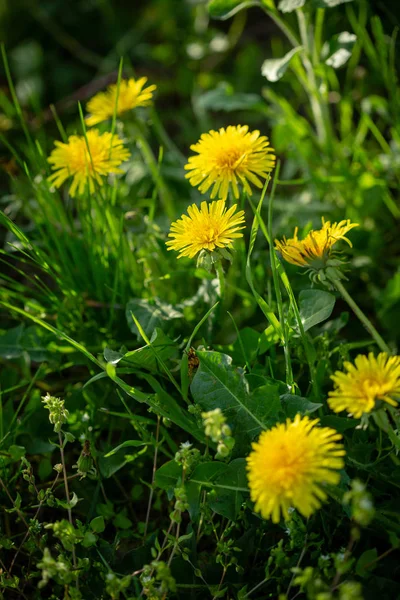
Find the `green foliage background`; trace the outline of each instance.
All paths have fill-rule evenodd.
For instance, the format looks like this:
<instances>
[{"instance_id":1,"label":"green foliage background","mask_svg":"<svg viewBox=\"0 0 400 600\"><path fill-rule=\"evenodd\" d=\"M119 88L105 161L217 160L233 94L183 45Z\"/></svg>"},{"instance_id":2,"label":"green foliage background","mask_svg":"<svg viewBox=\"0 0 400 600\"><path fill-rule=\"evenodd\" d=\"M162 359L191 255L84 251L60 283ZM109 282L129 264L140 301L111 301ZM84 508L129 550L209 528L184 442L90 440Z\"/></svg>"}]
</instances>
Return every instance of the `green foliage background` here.
<instances>
[{"instance_id":1,"label":"green foliage background","mask_svg":"<svg viewBox=\"0 0 400 600\"><path fill-rule=\"evenodd\" d=\"M15 93L6 67L2 73L0 99L1 160L0 235L0 502L1 592L4 598L240 598L320 599L399 598L399 414L380 411L364 430L357 420L331 414L326 403L331 374L359 353L378 350L371 337L338 293L315 286L293 265L284 265L290 284L274 286L267 228L277 237L320 227L321 217L335 221L349 218L361 225L350 233L354 249L346 251L347 289L396 354L400 335L400 257L399 226L400 128L396 7L377 2L312 0L211 1L153 0L132 3L106 0L4 2L0 3L0 31ZM205 199L185 181L183 165L202 132L239 122L270 137L280 163L273 204L272 222L268 219L271 185L262 204L259 193L238 202L246 211L246 235L237 245L232 265L224 264L227 292L220 303L217 276L165 250L168 227L192 203ZM307 521L294 512L291 522L275 526L258 518L248 497L244 459L259 431L298 413L320 415L322 423L344 434L347 460L339 487L329 490L330 502ZM62 134L83 133L78 107L116 78L122 56L124 76L145 76L158 86L154 105L118 127L128 141L132 156L123 175L90 199L71 200L66 187L56 194L48 188L46 157ZM230 459L214 460L216 445L205 437L200 411L222 407L236 442ZM52 468L61 462L60 443L40 398L47 393L62 398L69 413L61 437L71 497L67 500L63 478ZM267 318L266 303L287 325L285 342L281 344ZM90 445L90 473L80 480L74 470L86 440ZM373 518L358 522L360 502L376 506ZM287 355L291 361L295 387L288 389ZM361 480L367 489L355 495L353 479ZM296 322L296 301L303 321L303 333ZM342 497L353 488L348 504Z\"/></svg>"}]
</instances>

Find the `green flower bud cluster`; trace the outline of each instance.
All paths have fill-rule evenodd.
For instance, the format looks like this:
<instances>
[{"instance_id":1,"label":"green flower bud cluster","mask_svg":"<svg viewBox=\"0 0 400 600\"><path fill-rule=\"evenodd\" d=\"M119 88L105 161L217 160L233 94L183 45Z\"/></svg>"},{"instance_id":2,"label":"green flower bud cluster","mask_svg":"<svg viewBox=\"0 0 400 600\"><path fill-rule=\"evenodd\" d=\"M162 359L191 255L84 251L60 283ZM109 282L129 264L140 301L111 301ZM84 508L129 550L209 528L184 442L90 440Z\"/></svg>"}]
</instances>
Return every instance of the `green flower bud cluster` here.
<instances>
[{"instance_id":1,"label":"green flower bud cluster","mask_svg":"<svg viewBox=\"0 0 400 600\"><path fill-rule=\"evenodd\" d=\"M182 521L182 513L189 509L189 505L187 499L186 492L184 487L175 488L174 493L176 500L174 506L174 510L170 514L170 518L172 522L179 523Z\"/></svg>"},{"instance_id":2,"label":"green flower bud cluster","mask_svg":"<svg viewBox=\"0 0 400 600\"><path fill-rule=\"evenodd\" d=\"M352 513L352 517L355 522L362 527L366 527L370 524L374 517L375 511L373 504L371 495L367 492L365 484L359 480L357 478L351 482L351 489L343 495L343 504L351 504Z\"/></svg>"},{"instance_id":3,"label":"green flower bud cluster","mask_svg":"<svg viewBox=\"0 0 400 600\"><path fill-rule=\"evenodd\" d=\"M143 595L150 600L155 600L167 597L168 592L176 592L176 583L171 574L170 569L164 561L154 560L150 564L145 566L141 575L140 580L143 587Z\"/></svg>"},{"instance_id":4,"label":"green flower bud cluster","mask_svg":"<svg viewBox=\"0 0 400 600\"><path fill-rule=\"evenodd\" d=\"M39 589L45 587L51 579L55 580L58 584L69 584L75 577L74 573L72 569L72 565L64 556L60 555L55 559L52 557L49 549L45 547L42 559L36 566L42 571L42 578L38 585Z\"/></svg>"},{"instance_id":5,"label":"green flower bud cluster","mask_svg":"<svg viewBox=\"0 0 400 600\"><path fill-rule=\"evenodd\" d=\"M131 582L131 577L130 575L120 578L118 578L114 573L110 572L105 575L106 587L107 592L113 600L119 600L120 596L129 586Z\"/></svg>"},{"instance_id":6,"label":"green flower bud cluster","mask_svg":"<svg viewBox=\"0 0 400 600\"><path fill-rule=\"evenodd\" d=\"M175 455L175 460L177 463L182 465L185 471L190 470L197 464L200 458L200 452L197 448L192 448L192 444L189 442L181 443L180 449Z\"/></svg>"},{"instance_id":7,"label":"green flower bud cluster","mask_svg":"<svg viewBox=\"0 0 400 600\"><path fill-rule=\"evenodd\" d=\"M64 400L52 396L48 394L41 398L45 408L49 410L49 419L50 423L54 425L54 432L60 432L63 424L67 421L69 414L68 410L65 409L64 404Z\"/></svg>"},{"instance_id":8,"label":"green flower bud cluster","mask_svg":"<svg viewBox=\"0 0 400 600\"><path fill-rule=\"evenodd\" d=\"M224 458L228 457L234 447L235 441L231 434L231 428L226 424L226 420L220 408L215 409L201 414L206 436L211 438L213 442L218 444L216 458Z\"/></svg>"}]
</instances>

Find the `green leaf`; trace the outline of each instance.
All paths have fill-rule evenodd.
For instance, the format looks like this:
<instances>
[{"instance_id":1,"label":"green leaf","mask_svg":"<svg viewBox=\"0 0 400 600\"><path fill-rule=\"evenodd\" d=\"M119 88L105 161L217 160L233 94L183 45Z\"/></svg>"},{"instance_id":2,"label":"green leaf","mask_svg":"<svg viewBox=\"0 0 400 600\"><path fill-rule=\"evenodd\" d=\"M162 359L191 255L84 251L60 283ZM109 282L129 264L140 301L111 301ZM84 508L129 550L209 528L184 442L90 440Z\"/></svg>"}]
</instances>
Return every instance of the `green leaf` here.
<instances>
[{"instance_id":1,"label":"green leaf","mask_svg":"<svg viewBox=\"0 0 400 600\"><path fill-rule=\"evenodd\" d=\"M330 317L331 314L336 301L335 296L326 291L320 290L308 289L300 292L299 299L299 306L300 314L304 329L306 331Z\"/></svg>"},{"instance_id":2,"label":"green leaf","mask_svg":"<svg viewBox=\"0 0 400 600\"><path fill-rule=\"evenodd\" d=\"M304 6L305 2L305 0L281 0L278 5L278 9L285 13L288 13L293 11Z\"/></svg>"},{"instance_id":3,"label":"green leaf","mask_svg":"<svg viewBox=\"0 0 400 600\"><path fill-rule=\"evenodd\" d=\"M10 329L0 336L0 356L8 360L18 358L23 352L23 348L21 343L21 339L24 327L24 325L20 323L17 327Z\"/></svg>"},{"instance_id":4,"label":"green leaf","mask_svg":"<svg viewBox=\"0 0 400 600\"><path fill-rule=\"evenodd\" d=\"M275 82L282 78L290 64L290 63L293 58L298 52L302 50L302 46L298 46L289 51L286 55L279 59L269 59L265 60L262 66L261 71L262 75L266 77L267 80L271 82Z\"/></svg>"},{"instance_id":5,"label":"green leaf","mask_svg":"<svg viewBox=\"0 0 400 600\"><path fill-rule=\"evenodd\" d=\"M151 300L141 299L133 299L128 302L126 306L126 317L130 330L141 340L141 335L132 317L132 312L149 338L151 336L157 327L162 329L165 323L173 319L182 318L184 314L171 305L166 303L161 302L157 297Z\"/></svg>"},{"instance_id":6,"label":"green leaf","mask_svg":"<svg viewBox=\"0 0 400 600\"><path fill-rule=\"evenodd\" d=\"M21 459L26 454L26 450L25 447L16 445L12 445L8 448L8 452L12 461L17 461Z\"/></svg>"},{"instance_id":7,"label":"green leaf","mask_svg":"<svg viewBox=\"0 0 400 600\"><path fill-rule=\"evenodd\" d=\"M160 329L156 327L150 339L152 346L147 345L132 351L126 353L122 358L123 361L132 365L154 371L158 364L156 356L157 354L158 360L164 361L178 358L178 345L171 339Z\"/></svg>"},{"instance_id":8,"label":"green leaf","mask_svg":"<svg viewBox=\"0 0 400 600\"><path fill-rule=\"evenodd\" d=\"M260 2L257 0L209 0L207 5L208 11L211 17L221 19L227 19L231 17L241 10L248 8L252 6L260 6Z\"/></svg>"},{"instance_id":9,"label":"green leaf","mask_svg":"<svg viewBox=\"0 0 400 600\"><path fill-rule=\"evenodd\" d=\"M230 464L223 463L216 461L201 464L197 466L191 475L189 481L186 486L193 501L196 497L196 491L198 497L202 488L209 490L207 498L207 502L214 511L230 519L235 519L239 511L244 500L244 494L248 494L246 470L246 460L242 458L233 460ZM197 506L194 501L191 507L192 512L196 515Z\"/></svg>"},{"instance_id":10,"label":"green leaf","mask_svg":"<svg viewBox=\"0 0 400 600\"><path fill-rule=\"evenodd\" d=\"M139 440L129 440L124 442L110 451L106 454L104 456L105 459L114 455L123 448L128 447L137 447L150 445L146 443Z\"/></svg>"},{"instance_id":11,"label":"green leaf","mask_svg":"<svg viewBox=\"0 0 400 600\"><path fill-rule=\"evenodd\" d=\"M377 564L376 560L378 556L377 548L373 548L365 551L360 557L357 562L356 567L356 574L361 577L367 577L376 566Z\"/></svg>"},{"instance_id":12,"label":"green leaf","mask_svg":"<svg viewBox=\"0 0 400 600\"><path fill-rule=\"evenodd\" d=\"M81 541L83 547L88 548L96 544L97 540L97 538L92 532L88 531L86 531L83 538L82 543Z\"/></svg>"},{"instance_id":13,"label":"green leaf","mask_svg":"<svg viewBox=\"0 0 400 600\"><path fill-rule=\"evenodd\" d=\"M99 517L95 517L90 523L90 526L93 532L98 533L102 533L105 529L105 524L104 517L102 516L97 516Z\"/></svg>"},{"instance_id":14,"label":"green leaf","mask_svg":"<svg viewBox=\"0 0 400 600\"><path fill-rule=\"evenodd\" d=\"M280 398L284 412L286 417L293 419L297 415L295 414L306 415L311 414L323 406L321 403L314 403L305 398L296 395L288 394L283 394Z\"/></svg>"},{"instance_id":15,"label":"green leaf","mask_svg":"<svg viewBox=\"0 0 400 600\"><path fill-rule=\"evenodd\" d=\"M196 403L200 405L203 410L209 411L219 407L224 414L228 423L231 427L237 443L245 444L252 439L263 429L270 425L271 406L278 395L277 388L268 385L268 389L257 388L251 396L249 385L242 371L232 366L232 360L230 356L216 352L198 351L197 355L200 365L192 382L191 387L192 395Z\"/></svg>"},{"instance_id":16,"label":"green leaf","mask_svg":"<svg viewBox=\"0 0 400 600\"><path fill-rule=\"evenodd\" d=\"M347 430L355 428L359 424L358 420L347 418L340 417L335 415L326 415L321 418L321 425L325 427L329 427L334 429L340 433L342 433Z\"/></svg>"},{"instance_id":17,"label":"green leaf","mask_svg":"<svg viewBox=\"0 0 400 600\"><path fill-rule=\"evenodd\" d=\"M330 41L325 43L322 49L322 57L327 65L331 66L335 69L342 67L348 61L351 56L352 50L357 39L357 35L344 31L332 37Z\"/></svg>"},{"instance_id":18,"label":"green leaf","mask_svg":"<svg viewBox=\"0 0 400 600\"><path fill-rule=\"evenodd\" d=\"M255 110L258 108L265 108L265 104L261 97L257 94L239 93L235 93L233 86L225 82L220 82L215 89L205 92L198 98L197 103L198 108L205 110L230 112L240 110Z\"/></svg>"},{"instance_id":19,"label":"green leaf","mask_svg":"<svg viewBox=\"0 0 400 600\"><path fill-rule=\"evenodd\" d=\"M217 513L231 520L235 520L239 512L244 501L244 494L243 490L247 488L246 461L244 458L239 458L232 461L226 468L223 473L218 476L213 492L208 496L207 501L211 509ZM226 489L221 486L230 486L237 489Z\"/></svg>"},{"instance_id":20,"label":"green leaf","mask_svg":"<svg viewBox=\"0 0 400 600\"><path fill-rule=\"evenodd\" d=\"M177 462L173 460L168 462L163 465L156 471L155 478L155 485L160 488L166 490L172 489L176 487L178 481L182 476L182 466L177 463Z\"/></svg>"},{"instance_id":21,"label":"green leaf","mask_svg":"<svg viewBox=\"0 0 400 600\"><path fill-rule=\"evenodd\" d=\"M122 513L119 513L113 520L113 525L117 528L125 530L125 529L129 529L132 525L132 521Z\"/></svg>"}]
</instances>

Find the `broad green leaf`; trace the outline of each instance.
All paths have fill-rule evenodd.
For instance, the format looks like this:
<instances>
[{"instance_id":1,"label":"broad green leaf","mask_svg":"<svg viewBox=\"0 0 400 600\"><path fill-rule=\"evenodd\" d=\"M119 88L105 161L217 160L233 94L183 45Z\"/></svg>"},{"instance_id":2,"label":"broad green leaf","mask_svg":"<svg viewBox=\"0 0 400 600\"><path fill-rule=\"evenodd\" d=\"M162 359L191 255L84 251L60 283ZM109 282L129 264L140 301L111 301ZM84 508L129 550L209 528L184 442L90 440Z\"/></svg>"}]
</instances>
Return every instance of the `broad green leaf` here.
<instances>
[{"instance_id":1,"label":"broad green leaf","mask_svg":"<svg viewBox=\"0 0 400 600\"><path fill-rule=\"evenodd\" d=\"M191 499L191 513L196 517L198 513L198 499L202 488L208 491L207 502L214 511L232 520L236 518L244 499L244 495L248 493L246 470L246 460L243 458L233 460L230 464L223 463L216 461L201 464L197 466L191 475L186 486L188 494Z\"/></svg>"},{"instance_id":2,"label":"broad green leaf","mask_svg":"<svg viewBox=\"0 0 400 600\"><path fill-rule=\"evenodd\" d=\"M353 429L357 426L359 422L357 420L338 416L334 415L326 415L321 418L321 425L332 428L341 433L349 429Z\"/></svg>"},{"instance_id":3,"label":"broad green leaf","mask_svg":"<svg viewBox=\"0 0 400 600\"><path fill-rule=\"evenodd\" d=\"M207 91L200 96L197 101L197 106L203 110L219 111L230 112L240 110L254 110L258 108L265 108L265 103L259 95L246 93L234 93L234 87L226 82L222 82L213 90Z\"/></svg>"},{"instance_id":4,"label":"broad green leaf","mask_svg":"<svg viewBox=\"0 0 400 600\"><path fill-rule=\"evenodd\" d=\"M0 335L0 356L8 360L18 358L23 353L23 348L21 342L22 333L24 328L24 324L21 324L16 327L11 329Z\"/></svg>"},{"instance_id":5,"label":"broad green leaf","mask_svg":"<svg viewBox=\"0 0 400 600\"><path fill-rule=\"evenodd\" d=\"M139 368L144 368L152 371L157 370L157 360L156 355L163 361L178 357L178 348L176 343L172 340L160 329L156 328L151 336L150 340L152 347L146 345L132 351L123 353L114 351L107 348L104 351L104 357L106 361L115 365L122 361L124 364L128 363Z\"/></svg>"},{"instance_id":6,"label":"broad green leaf","mask_svg":"<svg viewBox=\"0 0 400 600\"><path fill-rule=\"evenodd\" d=\"M330 317L331 314L336 301L335 296L326 291L310 289L301 291L299 297L299 306L300 314L304 329L306 331Z\"/></svg>"},{"instance_id":7,"label":"broad green leaf","mask_svg":"<svg viewBox=\"0 0 400 600\"><path fill-rule=\"evenodd\" d=\"M245 444L270 424L271 400L277 395L277 389L272 386L267 390L256 389L253 395L250 394L249 385L242 370L233 367L231 357L222 353L201 351L196 353L201 363L191 385L191 392L196 403L200 405L203 410L208 411L219 407L224 414L228 423L231 427L237 443Z\"/></svg>"},{"instance_id":8,"label":"broad green leaf","mask_svg":"<svg viewBox=\"0 0 400 600\"><path fill-rule=\"evenodd\" d=\"M292 419L298 414L303 415L307 415L312 413L319 409L323 405L320 403L314 403L305 398L296 395L290 394L283 394L280 398L284 412L286 416Z\"/></svg>"},{"instance_id":9,"label":"broad green leaf","mask_svg":"<svg viewBox=\"0 0 400 600\"><path fill-rule=\"evenodd\" d=\"M260 6L260 2L257 0L209 0L207 6L210 16L214 18L224 19L228 19L238 12L244 9L248 8L252 6Z\"/></svg>"},{"instance_id":10,"label":"broad green leaf","mask_svg":"<svg viewBox=\"0 0 400 600\"><path fill-rule=\"evenodd\" d=\"M286 55L279 59L269 59L265 60L262 66L261 71L262 75L266 77L267 80L271 82L275 82L282 78L290 64L290 63L293 58L298 52L302 50L302 46L298 46L289 51Z\"/></svg>"},{"instance_id":11,"label":"broad green leaf","mask_svg":"<svg viewBox=\"0 0 400 600\"><path fill-rule=\"evenodd\" d=\"M334 36L330 41L325 43L322 49L322 57L327 65L331 66L335 69L342 67L350 58L354 45L357 39L357 35L344 31Z\"/></svg>"},{"instance_id":12,"label":"broad green leaf","mask_svg":"<svg viewBox=\"0 0 400 600\"><path fill-rule=\"evenodd\" d=\"M143 447L133 454L129 454L127 451L124 451L124 444L122 444L120 449L113 451L107 455L100 456L98 460L99 468L101 475L105 478L109 478L122 468L127 464L132 462L147 451L147 445L141 443ZM134 447L137 447L136 443Z\"/></svg>"},{"instance_id":13,"label":"broad green leaf","mask_svg":"<svg viewBox=\"0 0 400 600\"><path fill-rule=\"evenodd\" d=\"M305 2L305 0L281 0L278 5L278 9L285 13L288 13L293 11L304 6Z\"/></svg>"},{"instance_id":14,"label":"broad green leaf","mask_svg":"<svg viewBox=\"0 0 400 600\"><path fill-rule=\"evenodd\" d=\"M102 533L105 529L105 524L104 517L102 516L98 516L91 520L90 525L91 528L93 532L98 533Z\"/></svg>"},{"instance_id":15,"label":"broad green leaf","mask_svg":"<svg viewBox=\"0 0 400 600\"><path fill-rule=\"evenodd\" d=\"M166 303L161 302L157 297L151 300L141 299L133 299L128 302L126 306L126 317L130 330L141 340L141 335L137 327L132 318L132 312L149 338L152 335L154 330L158 327L162 329L166 322L183 317L183 313L171 305Z\"/></svg>"},{"instance_id":16,"label":"broad green leaf","mask_svg":"<svg viewBox=\"0 0 400 600\"><path fill-rule=\"evenodd\" d=\"M178 482L182 476L182 466L177 463L177 462L173 460L166 463L159 468L156 472L154 481L156 486L162 489L167 490L172 489L176 487Z\"/></svg>"},{"instance_id":17,"label":"broad green leaf","mask_svg":"<svg viewBox=\"0 0 400 600\"><path fill-rule=\"evenodd\" d=\"M96 544L97 540L97 538L92 532L88 531L86 531L84 535L83 539L81 543L83 547L88 548Z\"/></svg>"},{"instance_id":18,"label":"broad green leaf","mask_svg":"<svg viewBox=\"0 0 400 600\"><path fill-rule=\"evenodd\" d=\"M370 576L371 572L377 565L377 561L378 553L376 548L372 548L374 549L369 549L364 552L363 553L358 560L356 566L356 574L359 576L364 578Z\"/></svg>"},{"instance_id":19,"label":"broad green leaf","mask_svg":"<svg viewBox=\"0 0 400 600\"><path fill-rule=\"evenodd\" d=\"M112 456L118 452L120 450L127 447L139 447L144 446L151 445L150 443L146 443L139 440L129 440L124 442L115 448L104 455L104 459Z\"/></svg>"},{"instance_id":20,"label":"broad green leaf","mask_svg":"<svg viewBox=\"0 0 400 600\"><path fill-rule=\"evenodd\" d=\"M243 365L243 366L247 363L252 363L257 356L260 336L259 332L249 327L246 327L238 332L238 336L233 345L233 349L231 353L234 364ZM270 328L274 331L272 327Z\"/></svg>"},{"instance_id":21,"label":"broad green leaf","mask_svg":"<svg viewBox=\"0 0 400 600\"><path fill-rule=\"evenodd\" d=\"M215 483L214 488L206 500L213 511L229 519L235 520L243 503L247 489L246 460L243 458L239 458L232 461L218 477ZM233 489L228 489L230 487Z\"/></svg>"}]
</instances>

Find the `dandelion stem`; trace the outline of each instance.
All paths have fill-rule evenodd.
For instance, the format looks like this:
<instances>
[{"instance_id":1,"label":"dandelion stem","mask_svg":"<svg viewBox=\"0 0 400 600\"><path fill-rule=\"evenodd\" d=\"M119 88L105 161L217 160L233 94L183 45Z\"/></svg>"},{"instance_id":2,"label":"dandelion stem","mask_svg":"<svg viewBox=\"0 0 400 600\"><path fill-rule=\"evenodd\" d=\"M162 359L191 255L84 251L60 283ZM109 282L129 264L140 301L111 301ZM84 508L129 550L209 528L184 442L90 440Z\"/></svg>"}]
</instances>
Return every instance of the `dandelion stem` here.
<instances>
[{"instance_id":1,"label":"dandelion stem","mask_svg":"<svg viewBox=\"0 0 400 600\"><path fill-rule=\"evenodd\" d=\"M372 324L368 318L359 307L345 288L341 282L337 279L330 279L337 290L342 296L347 303L371 335L381 350L389 354L392 354L391 350Z\"/></svg>"},{"instance_id":2,"label":"dandelion stem","mask_svg":"<svg viewBox=\"0 0 400 600\"><path fill-rule=\"evenodd\" d=\"M176 215L176 213L172 196L161 175L159 165L147 140L139 124L136 122L134 125L133 133L143 158L159 191L161 201L169 218L173 219Z\"/></svg>"},{"instance_id":3,"label":"dandelion stem","mask_svg":"<svg viewBox=\"0 0 400 600\"><path fill-rule=\"evenodd\" d=\"M216 273L218 278L219 288L218 294L222 303L224 299L225 295L225 277L222 266L221 261L217 261L215 264Z\"/></svg>"}]
</instances>

